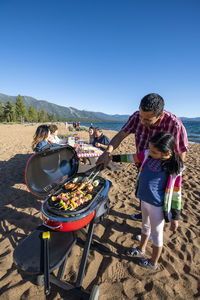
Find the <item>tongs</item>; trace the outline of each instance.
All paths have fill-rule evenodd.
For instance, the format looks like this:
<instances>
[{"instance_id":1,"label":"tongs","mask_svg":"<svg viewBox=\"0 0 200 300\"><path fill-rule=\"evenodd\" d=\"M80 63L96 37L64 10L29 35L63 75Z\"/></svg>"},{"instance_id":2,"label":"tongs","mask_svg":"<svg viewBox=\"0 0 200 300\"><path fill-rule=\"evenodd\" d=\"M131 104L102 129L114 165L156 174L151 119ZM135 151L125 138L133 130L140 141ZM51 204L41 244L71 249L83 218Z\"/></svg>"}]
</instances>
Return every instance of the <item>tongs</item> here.
<instances>
[{"instance_id":1,"label":"tongs","mask_svg":"<svg viewBox=\"0 0 200 300\"><path fill-rule=\"evenodd\" d=\"M86 176L85 182L87 182L87 184L91 184L96 176L104 169L103 165L102 164L97 166L93 169L93 170L87 178Z\"/></svg>"}]
</instances>

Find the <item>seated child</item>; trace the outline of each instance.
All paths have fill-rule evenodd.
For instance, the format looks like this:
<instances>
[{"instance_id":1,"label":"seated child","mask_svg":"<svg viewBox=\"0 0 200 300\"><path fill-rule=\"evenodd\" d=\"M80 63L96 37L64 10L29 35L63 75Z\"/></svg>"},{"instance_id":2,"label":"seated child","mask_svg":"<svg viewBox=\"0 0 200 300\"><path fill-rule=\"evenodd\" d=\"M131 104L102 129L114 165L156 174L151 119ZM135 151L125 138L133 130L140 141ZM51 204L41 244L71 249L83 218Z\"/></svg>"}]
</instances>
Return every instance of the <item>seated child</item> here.
<instances>
[{"instance_id":1,"label":"seated child","mask_svg":"<svg viewBox=\"0 0 200 300\"><path fill-rule=\"evenodd\" d=\"M37 152L41 151L43 147L47 145L50 141L49 140L50 133L49 128L47 125L39 125L37 129L33 138L32 147L33 151Z\"/></svg>"},{"instance_id":2,"label":"seated child","mask_svg":"<svg viewBox=\"0 0 200 300\"><path fill-rule=\"evenodd\" d=\"M62 139L58 138L57 133L58 135L58 129L57 125L53 124L49 126L50 134L50 142L53 143L60 144L64 144L66 143L66 139Z\"/></svg>"},{"instance_id":3,"label":"seated child","mask_svg":"<svg viewBox=\"0 0 200 300\"><path fill-rule=\"evenodd\" d=\"M50 138L52 143L56 143L59 144L60 142L60 140L57 135L58 133L58 129L57 125L56 125L53 124L49 126L50 134Z\"/></svg>"}]
</instances>

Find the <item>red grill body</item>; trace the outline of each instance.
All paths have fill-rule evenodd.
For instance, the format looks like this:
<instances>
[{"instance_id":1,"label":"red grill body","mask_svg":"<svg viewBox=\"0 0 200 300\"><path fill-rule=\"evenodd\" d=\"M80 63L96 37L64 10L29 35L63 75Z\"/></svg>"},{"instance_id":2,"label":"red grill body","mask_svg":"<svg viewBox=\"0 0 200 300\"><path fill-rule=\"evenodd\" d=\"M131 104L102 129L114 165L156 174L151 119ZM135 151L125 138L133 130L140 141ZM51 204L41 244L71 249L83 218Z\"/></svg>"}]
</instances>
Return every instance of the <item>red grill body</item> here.
<instances>
[{"instance_id":1,"label":"red grill body","mask_svg":"<svg viewBox=\"0 0 200 300\"><path fill-rule=\"evenodd\" d=\"M92 199L82 209L81 207L71 212L60 211L50 205L50 199L52 195L57 195L62 192L66 191L64 187L65 183L71 181L77 174L79 162L76 152L72 147L67 145L65 146L56 146L32 155L27 163L25 170L25 181L28 188L34 195L45 199L41 208L45 226L56 231L74 231L86 226L94 217L98 221L107 214L109 207L109 202L107 195L109 189L111 185L109 181L99 176L100 181L100 185L92 194ZM81 174L82 180L85 181L85 175Z\"/></svg>"}]
</instances>

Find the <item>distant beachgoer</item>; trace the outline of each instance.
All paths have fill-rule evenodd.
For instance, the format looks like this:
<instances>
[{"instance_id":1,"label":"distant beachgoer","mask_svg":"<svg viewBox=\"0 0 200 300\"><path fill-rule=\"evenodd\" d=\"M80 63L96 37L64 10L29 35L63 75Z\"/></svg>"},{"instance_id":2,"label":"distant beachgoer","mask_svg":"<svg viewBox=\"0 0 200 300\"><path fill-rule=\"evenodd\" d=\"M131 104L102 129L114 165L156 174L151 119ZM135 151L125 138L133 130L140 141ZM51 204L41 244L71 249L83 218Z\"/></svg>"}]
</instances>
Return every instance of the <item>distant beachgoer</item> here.
<instances>
[{"instance_id":1,"label":"distant beachgoer","mask_svg":"<svg viewBox=\"0 0 200 300\"><path fill-rule=\"evenodd\" d=\"M65 122L65 126L67 130L68 127L68 122Z\"/></svg>"},{"instance_id":2,"label":"distant beachgoer","mask_svg":"<svg viewBox=\"0 0 200 300\"><path fill-rule=\"evenodd\" d=\"M93 144L94 140L94 127L90 126L92 127L89 127L89 144Z\"/></svg>"},{"instance_id":3,"label":"distant beachgoer","mask_svg":"<svg viewBox=\"0 0 200 300\"><path fill-rule=\"evenodd\" d=\"M101 149L102 151L106 150L108 146L110 141L107 136L103 134L102 129L99 127L95 127L94 132L94 140L92 144L96 147Z\"/></svg>"},{"instance_id":4,"label":"distant beachgoer","mask_svg":"<svg viewBox=\"0 0 200 300\"><path fill-rule=\"evenodd\" d=\"M135 248L132 248L127 251L127 255L134 256L144 256L150 233L152 234L153 244L153 249L151 259L143 258L139 261L139 265L148 268L156 270L158 268L157 264L161 254L163 245L163 237L164 219L168 222L171 221L170 229L174 232L178 229L178 221L181 211L181 176L183 169L183 163L179 155L175 151L175 140L173 136L166 132L160 132L151 138L149 144L149 149L148 149L137 154L123 155L119 155L113 156L113 161L118 162L130 162L141 163L141 167L138 174L136 182L136 195L141 200L142 218L142 232L140 246Z\"/></svg>"},{"instance_id":5,"label":"distant beachgoer","mask_svg":"<svg viewBox=\"0 0 200 300\"><path fill-rule=\"evenodd\" d=\"M42 150L44 146L46 146L49 142L50 144L49 136L50 138L50 131L48 126L46 125L39 125L37 129L33 138L32 147L33 151L38 152Z\"/></svg>"}]
</instances>

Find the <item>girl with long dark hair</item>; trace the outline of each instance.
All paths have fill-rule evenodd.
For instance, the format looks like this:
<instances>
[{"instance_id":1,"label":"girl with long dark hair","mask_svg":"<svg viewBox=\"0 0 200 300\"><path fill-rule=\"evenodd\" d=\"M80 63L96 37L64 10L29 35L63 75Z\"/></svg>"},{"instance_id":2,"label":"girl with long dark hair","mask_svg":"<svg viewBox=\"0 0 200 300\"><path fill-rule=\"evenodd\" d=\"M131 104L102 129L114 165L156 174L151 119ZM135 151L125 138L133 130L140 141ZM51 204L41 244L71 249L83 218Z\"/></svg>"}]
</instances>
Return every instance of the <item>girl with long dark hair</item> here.
<instances>
[{"instance_id":1,"label":"girl with long dark hair","mask_svg":"<svg viewBox=\"0 0 200 300\"><path fill-rule=\"evenodd\" d=\"M175 151L175 144L174 137L170 134L166 132L160 132L151 138L149 144L149 149L137 154L119 155L113 156L113 161L124 162L129 162L142 163L136 180L136 196L141 200L142 218L142 232L140 246L136 248L132 248L127 251L127 255L134 256L144 256L150 232L152 234L153 244L153 250L151 258L141 258L139 264L144 267L156 270L158 261L162 251L163 243L163 235L164 221L171 222L170 230L174 232L178 229L178 221L181 210L181 175L183 168L183 163L179 155Z\"/></svg>"},{"instance_id":2,"label":"girl with long dark hair","mask_svg":"<svg viewBox=\"0 0 200 300\"><path fill-rule=\"evenodd\" d=\"M35 133L33 138L32 147L33 151L37 152L41 151L43 147L47 145L49 141L50 133L49 127L46 125L42 125L38 126Z\"/></svg>"}]
</instances>

